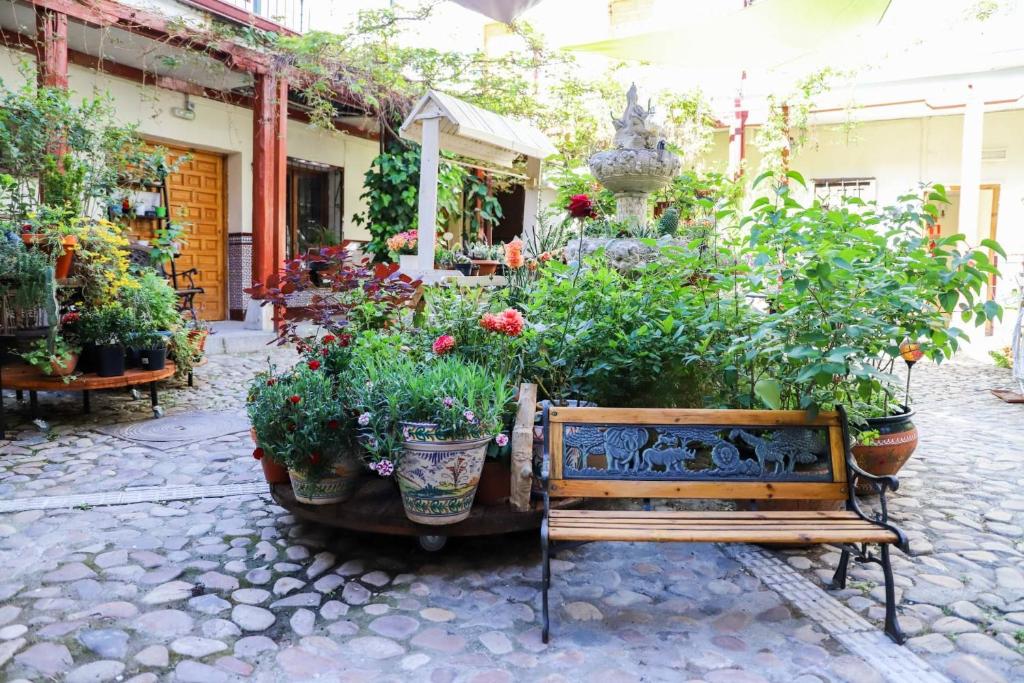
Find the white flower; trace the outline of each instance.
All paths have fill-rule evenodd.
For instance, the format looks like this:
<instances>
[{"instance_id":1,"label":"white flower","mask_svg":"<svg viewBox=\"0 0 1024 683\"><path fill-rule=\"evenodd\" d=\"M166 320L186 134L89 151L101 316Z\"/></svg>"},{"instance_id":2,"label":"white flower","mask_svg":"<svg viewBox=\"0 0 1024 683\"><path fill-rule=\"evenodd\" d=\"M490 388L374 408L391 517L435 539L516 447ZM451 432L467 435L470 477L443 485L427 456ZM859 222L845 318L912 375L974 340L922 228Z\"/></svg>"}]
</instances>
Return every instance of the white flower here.
<instances>
[{"instance_id":1,"label":"white flower","mask_svg":"<svg viewBox=\"0 0 1024 683\"><path fill-rule=\"evenodd\" d=\"M361 426L367 426L370 422L371 418L371 414L369 412L365 412L360 414L358 418L358 424Z\"/></svg>"}]
</instances>

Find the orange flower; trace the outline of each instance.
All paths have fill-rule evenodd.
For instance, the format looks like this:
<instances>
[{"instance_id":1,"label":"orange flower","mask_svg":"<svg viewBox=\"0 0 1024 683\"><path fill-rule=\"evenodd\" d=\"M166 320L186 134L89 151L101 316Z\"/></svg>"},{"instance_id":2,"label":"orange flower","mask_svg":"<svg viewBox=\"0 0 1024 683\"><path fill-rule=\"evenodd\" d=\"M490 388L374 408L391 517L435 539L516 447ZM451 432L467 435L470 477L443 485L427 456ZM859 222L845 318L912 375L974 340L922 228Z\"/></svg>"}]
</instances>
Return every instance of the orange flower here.
<instances>
[{"instance_id":1,"label":"orange flower","mask_svg":"<svg viewBox=\"0 0 1024 683\"><path fill-rule=\"evenodd\" d=\"M537 270L538 266L538 262L533 259L529 259L526 264L529 271L533 272Z\"/></svg>"},{"instance_id":2,"label":"orange flower","mask_svg":"<svg viewBox=\"0 0 1024 683\"><path fill-rule=\"evenodd\" d=\"M511 268L516 269L523 267L525 262L522 251L523 247L522 241L518 238L504 245L505 253L505 261L507 266Z\"/></svg>"}]
</instances>

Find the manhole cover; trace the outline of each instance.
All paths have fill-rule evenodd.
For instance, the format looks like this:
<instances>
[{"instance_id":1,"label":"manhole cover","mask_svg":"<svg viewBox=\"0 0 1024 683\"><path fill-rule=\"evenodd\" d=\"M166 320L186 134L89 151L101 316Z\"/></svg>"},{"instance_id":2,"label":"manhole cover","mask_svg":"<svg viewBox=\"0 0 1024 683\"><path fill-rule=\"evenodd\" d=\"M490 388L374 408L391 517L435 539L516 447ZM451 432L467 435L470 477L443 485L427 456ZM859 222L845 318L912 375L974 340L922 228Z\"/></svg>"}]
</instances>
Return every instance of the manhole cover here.
<instances>
[{"instance_id":1,"label":"manhole cover","mask_svg":"<svg viewBox=\"0 0 1024 683\"><path fill-rule=\"evenodd\" d=\"M249 430L249 422L244 413L227 411L221 412L208 412L198 411L126 424L101 427L97 430L115 437L132 441L151 447L165 450Z\"/></svg>"}]
</instances>

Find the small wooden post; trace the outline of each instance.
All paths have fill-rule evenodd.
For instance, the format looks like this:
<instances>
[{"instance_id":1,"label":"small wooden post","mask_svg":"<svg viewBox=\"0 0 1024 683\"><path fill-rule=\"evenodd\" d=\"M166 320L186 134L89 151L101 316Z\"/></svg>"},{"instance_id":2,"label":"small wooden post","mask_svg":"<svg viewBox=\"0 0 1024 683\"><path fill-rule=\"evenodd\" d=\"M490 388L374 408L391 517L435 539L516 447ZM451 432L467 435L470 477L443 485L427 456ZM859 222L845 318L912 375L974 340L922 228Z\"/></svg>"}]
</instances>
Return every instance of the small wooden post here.
<instances>
[{"instance_id":1,"label":"small wooden post","mask_svg":"<svg viewBox=\"0 0 1024 683\"><path fill-rule=\"evenodd\" d=\"M524 200L522 234L523 239L529 241L530 237L535 233L537 216L539 205L539 188L541 173L541 159L528 156L526 165L528 179L524 183Z\"/></svg>"},{"instance_id":2,"label":"small wooden post","mask_svg":"<svg viewBox=\"0 0 1024 683\"><path fill-rule=\"evenodd\" d=\"M252 192L253 196L252 239L253 243L252 276L255 281L264 282L275 270L276 249L275 244L276 175L275 170L275 101L277 97L277 83L273 76L258 73L254 82L253 122Z\"/></svg>"},{"instance_id":3,"label":"small wooden post","mask_svg":"<svg viewBox=\"0 0 1024 683\"><path fill-rule=\"evenodd\" d=\"M36 44L37 60L37 79L40 87L68 88L68 69L67 18L66 14L45 9L37 8L36 18L37 22L37 40Z\"/></svg>"},{"instance_id":4,"label":"small wooden post","mask_svg":"<svg viewBox=\"0 0 1024 683\"><path fill-rule=\"evenodd\" d=\"M533 464L533 441L537 396L537 384L521 383L517 415L511 439L511 488L510 503L515 510L522 512L528 511L530 507L530 495L532 486Z\"/></svg>"}]
</instances>

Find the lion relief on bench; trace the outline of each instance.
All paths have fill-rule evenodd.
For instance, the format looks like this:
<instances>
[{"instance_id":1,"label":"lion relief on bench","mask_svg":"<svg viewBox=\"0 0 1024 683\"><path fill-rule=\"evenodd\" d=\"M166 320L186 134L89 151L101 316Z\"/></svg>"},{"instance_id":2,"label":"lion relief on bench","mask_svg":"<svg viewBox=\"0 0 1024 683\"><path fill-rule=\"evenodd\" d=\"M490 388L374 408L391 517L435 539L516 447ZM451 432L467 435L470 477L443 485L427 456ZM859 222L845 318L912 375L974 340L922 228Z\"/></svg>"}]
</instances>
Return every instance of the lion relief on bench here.
<instances>
[{"instance_id":1,"label":"lion relief on bench","mask_svg":"<svg viewBox=\"0 0 1024 683\"><path fill-rule=\"evenodd\" d=\"M563 436L563 478L570 479L629 478L640 479L669 480L747 479L789 481L832 481L828 429L774 427L768 428L748 428L709 426L564 424Z\"/></svg>"}]
</instances>

